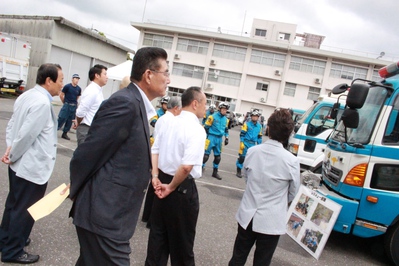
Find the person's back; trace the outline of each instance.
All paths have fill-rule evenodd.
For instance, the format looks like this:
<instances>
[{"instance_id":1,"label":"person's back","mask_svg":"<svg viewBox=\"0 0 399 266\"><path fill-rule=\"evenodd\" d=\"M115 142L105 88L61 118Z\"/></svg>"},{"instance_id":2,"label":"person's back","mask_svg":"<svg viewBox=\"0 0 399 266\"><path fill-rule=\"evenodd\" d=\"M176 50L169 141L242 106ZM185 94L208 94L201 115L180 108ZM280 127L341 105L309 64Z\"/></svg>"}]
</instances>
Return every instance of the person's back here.
<instances>
[{"instance_id":1,"label":"person's back","mask_svg":"<svg viewBox=\"0 0 399 266\"><path fill-rule=\"evenodd\" d=\"M81 98L80 103L76 111L76 121L74 127L76 130L78 145L80 145L84 141L96 113L102 103L104 99L102 92L102 87L106 85L108 80L107 73L107 67L100 65L94 65L89 71L89 78L91 82L86 88L83 92Z\"/></svg>"}]
</instances>

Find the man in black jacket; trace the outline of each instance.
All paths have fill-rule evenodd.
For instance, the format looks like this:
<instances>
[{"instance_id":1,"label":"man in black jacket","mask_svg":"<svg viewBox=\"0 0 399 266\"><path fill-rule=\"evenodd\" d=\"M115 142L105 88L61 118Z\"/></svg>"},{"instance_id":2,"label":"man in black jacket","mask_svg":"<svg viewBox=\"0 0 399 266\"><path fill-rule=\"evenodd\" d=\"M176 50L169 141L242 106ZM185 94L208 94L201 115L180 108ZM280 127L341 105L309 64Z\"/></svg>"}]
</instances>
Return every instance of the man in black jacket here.
<instances>
[{"instance_id":1,"label":"man in black jacket","mask_svg":"<svg viewBox=\"0 0 399 266\"><path fill-rule=\"evenodd\" d=\"M145 190L151 177L151 157L150 152L148 118L156 114L150 102L154 98L165 95L167 86L170 82L167 61L167 53L162 48L146 47L138 50L135 55L131 75L131 82L127 88L115 92L108 100L104 101L95 116L85 141L75 151L70 164L70 177L71 181L70 194L73 204L70 214L76 227L80 245L80 257L75 265L130 265L129 255L131 251L129 241L133 234L136 226Z\"/></svg>"}]
</instances>

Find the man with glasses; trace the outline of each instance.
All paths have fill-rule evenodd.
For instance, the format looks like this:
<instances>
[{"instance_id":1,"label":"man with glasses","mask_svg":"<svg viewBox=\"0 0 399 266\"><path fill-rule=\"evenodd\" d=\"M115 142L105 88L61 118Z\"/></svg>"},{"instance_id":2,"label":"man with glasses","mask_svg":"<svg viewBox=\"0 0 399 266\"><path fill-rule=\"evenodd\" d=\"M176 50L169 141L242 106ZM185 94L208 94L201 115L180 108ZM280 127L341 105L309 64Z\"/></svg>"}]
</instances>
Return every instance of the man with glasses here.
<instances>
[{"instance_id":1,"label":"man with glasses","mask_svg":"<svg viewBox=\"0 0 399 266\"><path fill-rule=\"evenodd\" d=\"M70 214L73 218L73 222L76 228L80 246L80 257L75 265L130 265L129 255L131 251L129 241L134 232L144 196L144 192L151 177L151 157L149 139L150 134L148 122L148 118L154 115L155 111L150 101L157 97L164 96L170 80L168 75L167 54L163 48L145 47L138 50L134 57L130 80L133 81L125 88L117 91L105 102L100 107L94 118L85 141L77 147L70 164L70 198L74 201Z\"/></svg>"}]
</instances>

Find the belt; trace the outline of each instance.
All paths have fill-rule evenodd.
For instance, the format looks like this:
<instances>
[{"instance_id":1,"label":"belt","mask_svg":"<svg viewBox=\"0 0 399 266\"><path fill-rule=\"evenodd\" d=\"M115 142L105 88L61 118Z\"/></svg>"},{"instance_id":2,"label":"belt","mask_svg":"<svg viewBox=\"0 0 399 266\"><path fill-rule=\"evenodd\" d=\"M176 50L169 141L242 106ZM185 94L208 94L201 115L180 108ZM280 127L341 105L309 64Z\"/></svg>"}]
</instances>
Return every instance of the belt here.
<instances>
[{"instance_id":1,"label":"belt","mask_svg":"<svg viewBox=\"0 0 399 266\"><path fill-rule=\"evenodd\" d=\"M66 102L66 104L73 106L74 106L78 105L76 104Z\"/></svg>"},{"instance_id":2,"label":"belt","mask_svg":"<svg viewBox=\"0 0 399 266\"><path fill-rule=\"evenodd\" d=\"M84 123L80 123L79 126L83 126L90 127L90 126Z\"/></svg>"},{"instance_id":3,"label":"belt","mask_svg":"<svg viewBox=\"0 0 399 266\"><path fill-rule=\"evenodd\" d=\"M194 177L193 179L192 175L188 175L186 179L177 187L176 191L182 193L182 194L186 194L189 187L189 183L194 182ZM163 172L159 169L159 178L162 183L164 183L168 184L172 181L173 177L172 175L169 175Z\"/></svg>"}]
</instances>

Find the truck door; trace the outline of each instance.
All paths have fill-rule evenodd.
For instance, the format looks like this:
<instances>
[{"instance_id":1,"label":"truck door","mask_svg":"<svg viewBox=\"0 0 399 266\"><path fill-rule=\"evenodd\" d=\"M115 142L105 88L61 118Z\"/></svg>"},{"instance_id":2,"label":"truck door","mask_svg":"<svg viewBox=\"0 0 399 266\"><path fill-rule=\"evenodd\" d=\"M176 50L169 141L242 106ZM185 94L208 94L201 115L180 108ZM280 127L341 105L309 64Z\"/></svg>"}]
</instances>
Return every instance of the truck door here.
<instances>
[{"instance_id":1,"label":"truck door","mask_svg":"<svg viewBox=\"0 0 399 266\"><path fill-rule=\"evenodd\" d=\"M363 192L359 207L358 218L389 226L392 222L399 214L399 97L396 97L393 106L387 108L387 118L382 120L382 125L375 128L382 133L376 135L376 140L372 150L370 161L367 172L372 174L369 179L369 183L364 185L365 188Z\"/></svg>"}]
</instances>

